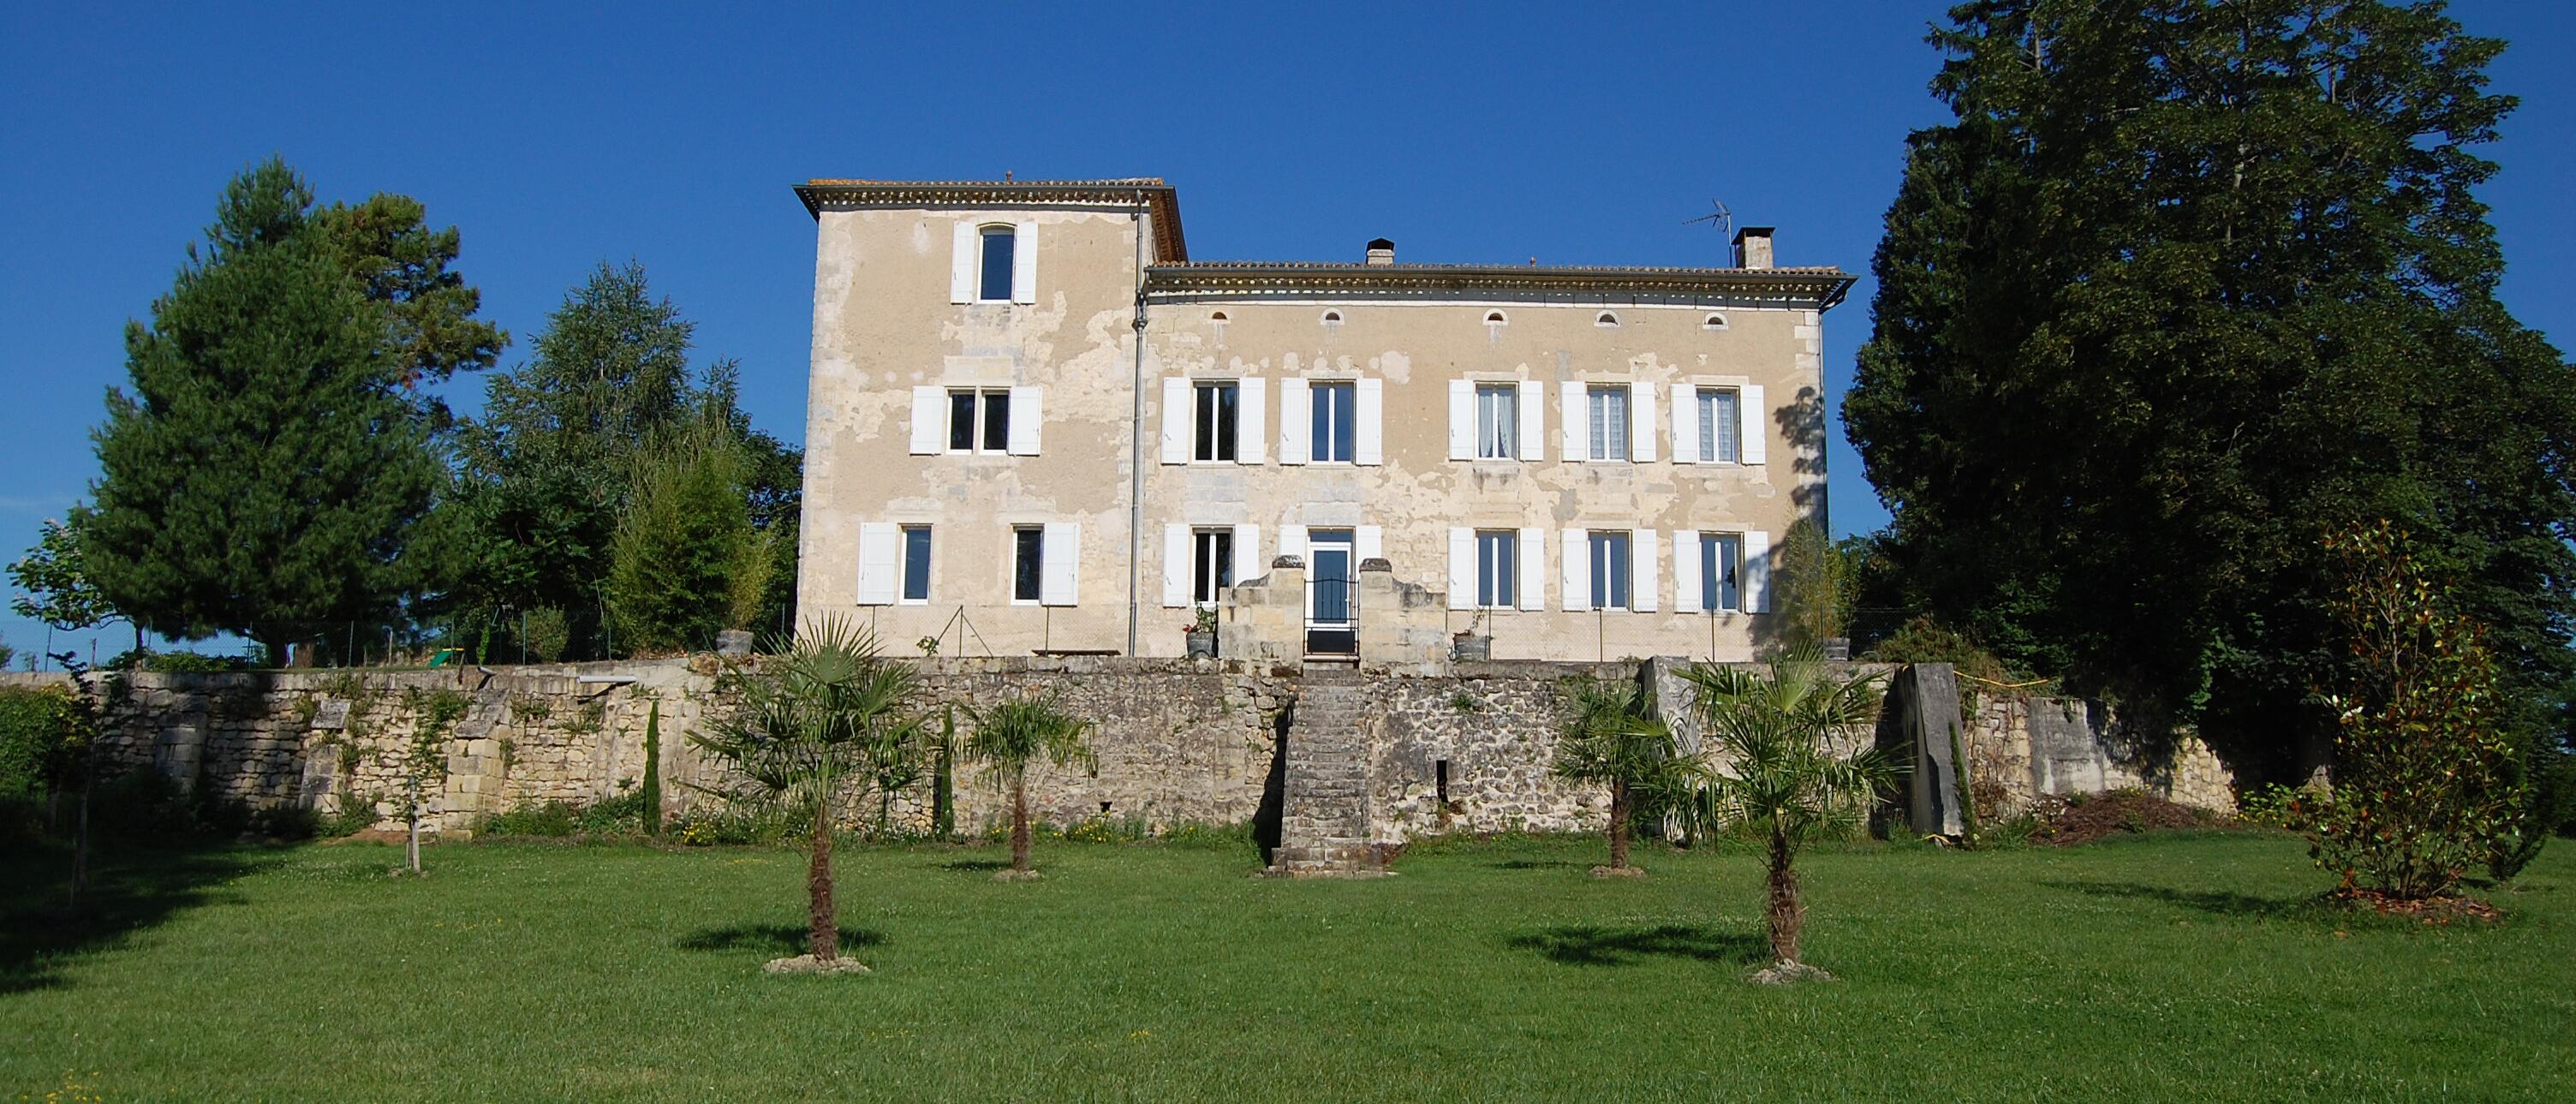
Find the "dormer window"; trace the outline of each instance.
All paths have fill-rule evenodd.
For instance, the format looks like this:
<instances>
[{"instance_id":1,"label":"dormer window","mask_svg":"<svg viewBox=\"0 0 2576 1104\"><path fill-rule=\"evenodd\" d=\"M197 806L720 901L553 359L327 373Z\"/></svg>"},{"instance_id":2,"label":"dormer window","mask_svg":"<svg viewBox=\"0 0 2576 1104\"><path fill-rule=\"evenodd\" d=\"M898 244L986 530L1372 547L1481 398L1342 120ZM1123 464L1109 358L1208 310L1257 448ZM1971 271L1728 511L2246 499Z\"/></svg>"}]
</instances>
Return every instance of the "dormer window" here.
<instances>
[{"instance_id":1,"label":"dormer window","mask_svg":"<svg viewBox=\"0 0 2576 1104\"><path fill-rule=\"evenodd\" d=\"M1606 328L1616 328L1621 324L1615 313L1604 311L1599 314L1596 319L1596 326Z\"/></svg>"},{"instance_id":2,"label":"dormer window","mask_svg":"<svg viewBox=\"0 0 2576 1104\"><path fill-rule=\"evenodd\" d=\"M1015 230L1008 226L986 226L979 231L980 249L978 302L1011 302L1013 286Z\"/></svg>"}]
</instances>

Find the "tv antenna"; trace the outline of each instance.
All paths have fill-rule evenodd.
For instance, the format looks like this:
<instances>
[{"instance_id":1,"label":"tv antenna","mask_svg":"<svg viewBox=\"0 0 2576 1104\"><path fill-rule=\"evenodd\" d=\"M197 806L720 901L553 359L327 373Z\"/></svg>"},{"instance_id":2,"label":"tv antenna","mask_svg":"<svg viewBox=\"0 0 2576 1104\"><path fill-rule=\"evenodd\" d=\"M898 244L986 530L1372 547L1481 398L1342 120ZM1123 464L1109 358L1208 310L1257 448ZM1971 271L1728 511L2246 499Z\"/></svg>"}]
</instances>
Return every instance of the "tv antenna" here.
<instances>
[{"instance_id":1,"label":"tv antenna","mask_svg":"<svg viewBox=\"0 0 2576 1104\"><path fill-rule=\"evenodd\" d=\"M1713 209L1712 213L1684 221L1684 226L1704 222L1712 224L1723 239L1729 238L1733 228L1731 210L1721 201L1713 197L1710 201Z\"/></svg>"}]
</instances>

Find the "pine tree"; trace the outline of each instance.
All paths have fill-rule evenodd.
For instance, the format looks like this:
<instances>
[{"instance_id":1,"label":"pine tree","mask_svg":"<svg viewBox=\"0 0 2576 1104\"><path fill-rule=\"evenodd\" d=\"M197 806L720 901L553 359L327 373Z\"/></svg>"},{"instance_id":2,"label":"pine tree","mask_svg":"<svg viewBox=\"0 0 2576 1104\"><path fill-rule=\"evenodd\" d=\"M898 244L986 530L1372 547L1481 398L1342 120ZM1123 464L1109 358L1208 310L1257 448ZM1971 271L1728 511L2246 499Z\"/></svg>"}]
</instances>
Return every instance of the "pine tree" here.
<instances>
[{"instance_id":1,"label":"pine tree","mask_svg":"<svg viewBox=\"0 0 2576 1104\"><path fill-rule=\"evenodd\" d=\"M1850 435L1896 519L1886 551L1909 605L1964 630L2017 666L2052 671L2190 716L2243 757L2279 770L2320 756L2332 724L2308 699L2345 662L2331 615L2334 575L2319 545L2325 531L2383 517L2436 537L2425 557L2454 580L2463 612L2491 627L2521 730L2534 738L2571 667L2566 630L2576 612L2576 559L2566 543L2576 511L2576 374L2493 298L2502 256L2474 191L2496 168L2475 154L2515 102L2487 92L2484 70L2503 44L2465 34L2437 5L2241 0L1981 0L1960 5L1932 40L1948 57L1933 87L1957 120L1915 133L1878 257L1874 331L1845 409Z\"/></svg>"},{"instance_id":2,"label":"pine tree","mask_svg":"<svg viewBox=\"0 0 2576 1104\"><path fill-rule=\"evenodd\" d=\"M252 636L282 658L285 643L349 621L381 621L395 615L416 574L402 556L411 528L428 504L438 469L429 448L429 410L403 387L413 360L401 353L387 306L372 300L351 259L311 213L313 190L281 161L271 158L229 183L202 246L194 246L171 291L153 304L151 323L129 323L126 336L131 389L110 390L107 422L93 433L102 470L92 508L75 518L85 568L108 601L154 631L193 639L228 630Z\"/></svg>"}]
</instances>

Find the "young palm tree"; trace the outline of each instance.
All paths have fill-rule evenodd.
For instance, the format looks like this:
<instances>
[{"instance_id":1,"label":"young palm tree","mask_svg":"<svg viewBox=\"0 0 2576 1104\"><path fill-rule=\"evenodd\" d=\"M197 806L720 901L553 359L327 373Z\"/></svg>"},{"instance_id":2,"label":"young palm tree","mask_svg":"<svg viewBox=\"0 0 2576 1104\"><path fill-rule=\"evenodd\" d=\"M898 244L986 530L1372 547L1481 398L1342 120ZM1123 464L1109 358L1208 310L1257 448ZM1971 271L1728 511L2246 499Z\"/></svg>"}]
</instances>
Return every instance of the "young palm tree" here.
<instances>
[{"instance_id":1,"label":"young palm tree","mask_svg":"<svg viewBox=\"0 0 2576 1104\"><path fill-rule=\"evenodd\" d=\"M1011 877L1025 878L1033 875L1030 860L1030 834L1025 782L1027 767L1041 755L1059 767L1078 758L1097 765L1087 737L1090 725L1061 711L1052 697L1026 697L1009 700L973 714L974 729L963 750L967 757L985 762L997 788L1006 788L1011 796Z\"/></svg>"},{"instance_id":2,"label":"young palm tree","mask_svg":"<svg viewBox=\"0 0 2576 1104\"><path fill-rule=\"evenodd\" d=\"M1634 682L1601 680L1584 675L1566 680L1562 687L1570 712L1551 769L1560 778L1579 783L1607 785L1611 797L1608 830L1611 874L1630 874L1630 827L1637 795L1671 785L1676 779L1678 764L1673 737L1665 723L1651 715L1651 707Z\"/></svg>"},{"instance_id":3,"label":"young palm tree","mask_svg":"<svg viewBox=\"0 0 2576 1104\"><path fill-rule=\"evenodd\" d=\"M735 777L720 792L744 802L784 805L811 817L808 951L819 964L838 962L838 933L831 860L833 812L845 791L868 788L920 754L922 719L913 712L918 680L910 667L882 658L874 634L837 615L809 626L782 654L737 679L742 708L715 721L710 732L693 734L690 741L730 768Z\"/></svg>"},{"instance_id":4,"label":"young palm tree","mask_svg":"<svg viewBox=\"0 0 2576 1104\"><path fill-rule=\"evenodd\" d=\"M1794 862L1798 849L1814 841L1847 835L1863 824L1870 801L1893 782L1899 769L1873 748L1842 758L1827 747L1828 736L1868 726L1876 716L1879 693L1876 675L1836 675L1810 650L1801 650L1760 669L1696 665L1683 673L1697 691L1696 710L1705 730L1704 748L1713 758L1694 767L1698 782L1694 811L1715 827L1743 831L1765 844L1768 876L1767 928L1776 977L1790 978L1816 972L1799 961L1803 908Z\"/></svg>"}]
</instances>

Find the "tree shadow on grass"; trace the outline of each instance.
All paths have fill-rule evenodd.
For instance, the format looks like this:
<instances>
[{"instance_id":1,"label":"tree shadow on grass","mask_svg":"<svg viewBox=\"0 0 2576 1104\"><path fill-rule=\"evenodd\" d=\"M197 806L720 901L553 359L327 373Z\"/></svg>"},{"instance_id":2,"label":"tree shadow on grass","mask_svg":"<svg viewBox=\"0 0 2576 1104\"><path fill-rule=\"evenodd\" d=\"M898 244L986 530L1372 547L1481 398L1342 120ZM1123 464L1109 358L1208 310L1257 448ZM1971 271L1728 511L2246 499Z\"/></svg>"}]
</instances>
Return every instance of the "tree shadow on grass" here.
<instances>
[{"instance_id":1,"label":"tree shadow on grass","mask_svg":"<svg viewBox=\"0 0 2576 1104\"><path fill-rule=\"evenodd\" d=\"M0 995L66 985L62 970L72 956L116 947L133 934L160 925L182 910L213 904L240 902L242 895L221 889L225 883L273 864L279 854L210 843L151 846L96 840L86 892L77 910L67 909L70 861L68 848L50 844L0 855L0 885L10 886L6 899L0 899Z\"/></svg>"},{"instance_id":2,"label":"tree shadow on grass","mask_svg":"<svg viewBox=\"0 0 2576 1104\"><path fill-rule=\"evenodd\" d=\"M807 949L807 928L800 924L742 924L698 930L675 942L677 949L702 952L748 950L772 953L780 957L804 954ZM885 941L881 932L844 927L838 930L840 947L845 951L876 945Z\"/></svg>"},{"instance_id":3,"label":"tree shadow on grass","mask_svg":"<svg viewBox=\"0 0 2576 1104\"><path fill-rule=\"evenodd\" d=\"M1571 860L1512 859L1485 863L1488 868L1510 870L1557 869L1582 869L1594 865Z\"/></svg>"},{"instance_id":4,"label":"tree shadow on grass","mask_svg":"<svg viewBox=\"0 0 2576 1104\"><path fill-rule=\"evenodd\" d=\"M2107 898L2155 901L2227 917L2287 919L2316 915L2327 907L2321 898L2313 894L2274 898L2222 891L2193 891L2139 883L2048 881L2039 883L2042 887Z\"/></svg>"},{"instance_id":5,"label":"tree shadow on grass","mask_svg":"<svg viewBox=\"0 0 2576 1104\"><path fill-rule=\"evenodd\" d=\"M1759 936L1699 925L1667 924L1646 926L1565 925L1513 937L1508 942L1514 949L1531 951L1559 964L1587 966L1623 966L1640 964L1650 957L1676 957L1708 962L1754 962L1764 957L1767 945Z\"/></svg>"},{"instance_id":6,"label":"tree shadow on grass","mask_svg":"<svg viewBox=\"0 0 2576 1104\"><path fill-rule=\"evenodd\" d=\"M951 860L937 864L940 869L955 872L979 872L988 873L1002 870L1011 866L1008 859L969 858Z\"/></svg>"}]
</instances>

